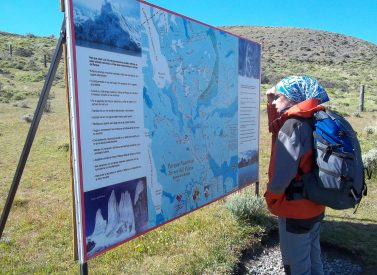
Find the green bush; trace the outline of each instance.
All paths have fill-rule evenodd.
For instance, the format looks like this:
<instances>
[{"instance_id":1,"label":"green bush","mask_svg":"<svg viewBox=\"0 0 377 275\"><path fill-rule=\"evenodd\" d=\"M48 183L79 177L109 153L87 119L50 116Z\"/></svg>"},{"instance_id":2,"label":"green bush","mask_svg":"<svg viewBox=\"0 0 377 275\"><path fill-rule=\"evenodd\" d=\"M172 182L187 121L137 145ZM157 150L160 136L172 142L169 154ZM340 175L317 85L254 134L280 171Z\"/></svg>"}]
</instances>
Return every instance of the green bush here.
<instances>
[{"instance_id":1,"label":"green bush","mask_svg":"<svg viewBox=\"0 0 377 275\"><path fill-rule=\"evenodd\" d=\"M237 193L230 197L227 201L225 205L227 208L236 219L242 222L251 223L263 224L266 220L267 214L267 210L265 206L263 198L255 196L254 192L248 190L242 193Z\"/></svg>"},{"instance_id":2,"label":"green bush","mask_svg":"<svg viewBox=\"0 0 377 275\"><path fill-rule=\"evenodd\" d=\"M63 152L68 152L70 148L70 144L69 143L65 143L63 144L58 146L58 150L65 151Z\"/></svg>"},{"instance_id":3,"label":"green bush","mask_svg":"<svg viewBox=\"0 0 377 275\"><path fill-rule=\"evenodd\" d=\"M363 131L368 135L366 136L372 135L374 134L376 129L375 128L374 126L368 126L363 129Z\"/></svg>"},{"instance_id":4,"label":"green bush","mask_svg":"<svg viewBox=\"0 0 377 275\"><path fill-rule=\"evenodd\" d=\"M31 57L33 55L33 51L31 49L19 47L14 50L15 54L16 55L22 57Z\"/></svg>"},{"instance_id":5,"label":"green bush","mask_svg":"<svg viewBox=\"0 0 377 275\"><path fill-rule=\"evenodd\" d=\"M25 98L25 96L21 94L15 94L14 96L13 94L13 99L18 101L26 99Z\"/></svg>"},{"instance_id":6,"label":"green bush","mask_svg":"<svg viewBox=\"0 0 377 275\"><path fill-rule=\"evenodd\" d=\"M44 112L49 113L53 112L52 111L52 105L50 100L47 100L45 105Z\"/></svg>"},{"instance_id":7,"label":"green bush","mask_svg":"<svg viewBox=\"0 0 377 275\"><path fill-rule=\"evenodd\" d=\"M377 170L377 149L372 149L362 156L364 166L367 171L367 173L369 178L371 177L373 172Z\"/></svg>"}]
</instances>

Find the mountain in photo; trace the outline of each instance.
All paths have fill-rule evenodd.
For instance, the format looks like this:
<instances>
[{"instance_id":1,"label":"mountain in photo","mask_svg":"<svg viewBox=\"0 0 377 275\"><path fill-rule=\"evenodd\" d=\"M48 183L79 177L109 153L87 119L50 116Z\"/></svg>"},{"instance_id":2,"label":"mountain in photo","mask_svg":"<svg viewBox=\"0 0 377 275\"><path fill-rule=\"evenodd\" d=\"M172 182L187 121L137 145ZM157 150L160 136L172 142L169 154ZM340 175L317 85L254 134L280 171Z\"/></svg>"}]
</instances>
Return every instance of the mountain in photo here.
<instances>
[{"instance_id":1,"label":"mountain in photo","mask_svg":"<svg viewBox=\"0 0 377 275\"><path fill-rule=\"evenodd\" d=\"M94 229L90 236L87 237L87 253L90 256L111 246L121 242L135 235L148 229L148 206L146 184L144 180L139 180L136 185L134 195L131 195L132 191L128 191L120 192L120 199L118 203L115 189L112 190L107 202L107 219L105 219L101 207L98 208L96 212L94 224Z\"/></svg>"},{"instance_id":2,"label":"mountain in photo","mask_svg":"<svg viewBox=\"0 0 377 275\"><path fill-rule=\"evenodd\" d=\"M137 53L141 53L140 21L134 17L125 17L115 6L104 0L101 10L97 12L81 6L77 5L74 6L74 23L76 44L80 46L96 48L101 49L101 45L110 47L120 48L124 50L131 51Z\"/></svg>"},{"instance_id":3,"label":"mountain in photo","mask_svg":"<svg viewBox=\"0 0 377 275\"><path fill-rule=\"evenodd\" d=\"M108 247L135 235L136 234L134 210L130 194L126 191L122 193L119 203L117 203L115 192L113 189L108 201L108 220L106 221L103 217L101 209L98 209L96 213L94 230L92 234L87 237L87 251L89 255L91 255Z\"/></svg>"}]
</instances>

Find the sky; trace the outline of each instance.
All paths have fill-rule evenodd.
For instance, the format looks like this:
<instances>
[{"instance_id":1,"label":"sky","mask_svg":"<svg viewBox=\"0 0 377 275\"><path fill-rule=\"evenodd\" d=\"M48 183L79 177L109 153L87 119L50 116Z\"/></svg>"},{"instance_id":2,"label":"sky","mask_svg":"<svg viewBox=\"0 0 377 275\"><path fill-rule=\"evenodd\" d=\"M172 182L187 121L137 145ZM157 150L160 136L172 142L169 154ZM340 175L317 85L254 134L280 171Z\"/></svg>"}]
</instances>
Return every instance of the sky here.
<instances>
[{"instance_id":1,"label":"sky","mask_svg":"<svg viewBox=\"0 0 377 275\"><path fill-rule=\"evenodd\" d=\"M377 0L150 0L149 2L200 21L213 26L230 26L234 25L257 26L278 26L307 28L334 32L356 37L377 44ZM22 34L32 33L36 35L47 36L53 34L58 37L61 26L63 15L60 11L60 0L0 0L0 31ZM88 2L97 2L100 0L86 0Z\"/></svg>"}]
</instances>

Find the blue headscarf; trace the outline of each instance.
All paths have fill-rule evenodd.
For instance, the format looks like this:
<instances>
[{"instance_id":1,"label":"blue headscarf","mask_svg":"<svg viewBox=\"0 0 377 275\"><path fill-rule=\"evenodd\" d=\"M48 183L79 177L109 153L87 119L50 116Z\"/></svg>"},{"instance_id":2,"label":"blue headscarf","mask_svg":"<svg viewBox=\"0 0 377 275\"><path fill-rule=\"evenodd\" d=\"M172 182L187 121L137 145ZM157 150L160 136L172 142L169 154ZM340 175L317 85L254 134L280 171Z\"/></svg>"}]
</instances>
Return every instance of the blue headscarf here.
<instances>
[{"instance_id":1,"label":"blue headscarf","mask_svg":"<svg viewBox=\"0 0 377 275\"><path fill-rule=\"evenodd\" d=\"M288 76L283 79L276 84L275 88L277 92L282 94L296 103L304 101L308 99L315 98L320 100L320 104L329 101L329 98L324 88L320 85L318 83L314 78L307 76Z\"/></svg>"}]
</instances>

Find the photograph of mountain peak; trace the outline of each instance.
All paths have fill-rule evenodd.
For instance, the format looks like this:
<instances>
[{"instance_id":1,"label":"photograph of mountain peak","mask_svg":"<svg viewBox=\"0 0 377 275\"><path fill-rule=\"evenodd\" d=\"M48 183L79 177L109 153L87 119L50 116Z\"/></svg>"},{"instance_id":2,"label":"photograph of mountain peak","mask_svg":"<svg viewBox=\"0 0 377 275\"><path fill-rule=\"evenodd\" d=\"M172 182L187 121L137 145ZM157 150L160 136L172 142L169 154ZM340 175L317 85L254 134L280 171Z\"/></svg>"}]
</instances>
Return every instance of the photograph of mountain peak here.
<instances>
[{"instance_id":1,"label":"photograph of mountain peak","mask_svg":"<svg viewBox=\"0 0 377 275\"><path fill-rule=\"evenodd\" d=\"M93 255L107 248L125 240L147 229L148 222L147 190L145 177L138 179L86 192L85 193L85 204L86 214L85 219L86 237L86 250L89 255Z\"/></svg>"},{"instance_id":2,"label":"photograph of mountain peak","mask_svg":"<svg viewBox=\"0 0 377 275\"><path fill-rule=\"evenodd\" d=\"M73 13L74 21L74 30L76 46L79 46L133 55L141 56L140 13L140 3L137 1L113 1L101 0L92 5L88 5L86 1L74 1Z\"/></svg>"}]
</instances>

